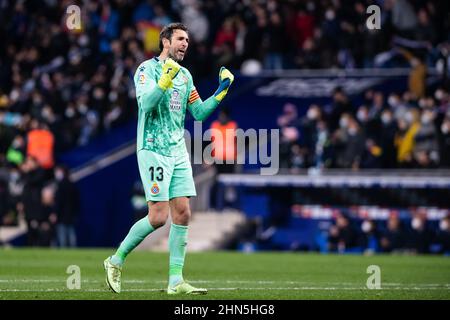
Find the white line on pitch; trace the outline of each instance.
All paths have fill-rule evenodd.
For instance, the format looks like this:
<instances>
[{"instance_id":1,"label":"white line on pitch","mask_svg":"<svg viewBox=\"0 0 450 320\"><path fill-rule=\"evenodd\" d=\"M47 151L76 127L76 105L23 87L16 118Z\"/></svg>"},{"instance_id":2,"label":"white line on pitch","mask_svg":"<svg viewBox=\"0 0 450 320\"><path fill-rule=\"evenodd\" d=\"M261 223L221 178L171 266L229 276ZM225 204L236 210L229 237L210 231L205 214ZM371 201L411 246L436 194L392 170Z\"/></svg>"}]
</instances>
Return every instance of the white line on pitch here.
<instances>
[{"instance_id":1,"label":"white line on pitch","mask_svg":"<svg viewBox=\"0 0 450 320\"><path fill-rule=\"evenodd\" d=\"M315 284L315 282L289 281L268 281L260 280L191 280L188 282L195 283L230 283L245 284L291 284L295 285L308 284ZM67 279L0 279L0 283L65 283ZM399 287L403 286L422 287L450 287L450 283L441 283L443 284L435 283L436 284L428 283L387 283L382 283L382 286L395 286ZM138 284L161 283L168 283L164 280L145 280L131 279L129 280L123 280L122 283ZM353 286L357 283L343 282L342 283L328 283L332 285L343 286ZM89 279L80 281L83 283L102 283L105 281L95 280L90 280Z\"/></svg>"},{"instance_id":2,"label":"white line on pitch","mask_svg":"<svg viewBox=\"0 0 450 320\"><path fill-rule=\"evenodd\" d=\"M251 288L223 287L221 288L209 288L210 292L217 291L255 291L259 290L286 291L311 291L315 290L336 291L345 290L349 291L353 290L376 291L404 290L411 290L415 291L428 290L436 290L440 289L432 287L430 288L413 287L409 288L397 287L387 288L383 288L379 290L370 290L364 287L349 287L345 288L333 287L293 287L289 288L283 287L273 287L267 288L261 287ZM58 289L41 289L43 290L35 289L0 289L0 292L64 292L68 293L79 292L103 292L107 293L110 291L106 289L82 289L78 290ZM165 292L165 289L150 288L148 289L127 289L121 291L123 292Z\"/></svg>"}]
</instances>

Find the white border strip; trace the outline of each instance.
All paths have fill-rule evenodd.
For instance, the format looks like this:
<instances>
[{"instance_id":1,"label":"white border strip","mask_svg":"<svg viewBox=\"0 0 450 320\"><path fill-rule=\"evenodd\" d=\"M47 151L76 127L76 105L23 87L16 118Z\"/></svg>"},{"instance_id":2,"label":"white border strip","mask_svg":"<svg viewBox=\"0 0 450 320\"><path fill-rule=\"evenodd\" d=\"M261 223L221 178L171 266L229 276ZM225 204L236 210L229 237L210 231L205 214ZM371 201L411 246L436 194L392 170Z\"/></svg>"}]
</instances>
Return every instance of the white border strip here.
<instances>
[{"instance_id":1,"label":"white border strip","mask_svg":"<svg viewBox=\"0 0 450 320\"><path fill-rule=\"evenodd\" d=\"M242 73L239 75L258 78L265 77L281 77L285 78L294 77L308 78L319 77L375 77L379 76L388 77L409 76L410 72L410 68L361 68L357 69L305 69L297 70L299 69L268 70L264 70L257 74L253 75L247 75ZM427 76L439 74L435 68L429 68Z\"/></svg>"},{"instance_id":2,"label":"white border strip","mask_svg":"<svg viewBox=\"0 0 450 320\"><path fill-rule=\"evenodd\" d=\"M382 187L413 187L422 188L426 187L445 188L450 188L450 177L426 176L415 176L387 175L375 176L361 175L357 176L341 175L290 175L284 174L269 176L263 176L256 174L219 174L218 181L226 185L258 187L267 186L285 186L304 187L308 186L319 187L331 186L336 187L346 186L357 187L371 187L375 185Z\"/></svg>"}]
</instances>

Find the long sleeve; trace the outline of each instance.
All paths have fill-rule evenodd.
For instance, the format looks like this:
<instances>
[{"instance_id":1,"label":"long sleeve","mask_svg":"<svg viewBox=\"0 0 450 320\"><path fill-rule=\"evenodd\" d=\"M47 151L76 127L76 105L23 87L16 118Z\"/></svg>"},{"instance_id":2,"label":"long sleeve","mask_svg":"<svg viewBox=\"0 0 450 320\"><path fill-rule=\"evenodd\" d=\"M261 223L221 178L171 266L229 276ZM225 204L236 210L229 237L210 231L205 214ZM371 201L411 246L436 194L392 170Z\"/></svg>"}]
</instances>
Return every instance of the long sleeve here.
<instances>
[{"instance_id":1,"label":"long sleeve","mask_svg":"<svg viewBox=\"0 0 450 320\"><path fill-rule=\"evenodd\" d=\"M159 86L155 85L153 89L154 90L149 89L141 95L137 97L138 104L141 109L146 112L150 112L151 110L157 106L164 94L164 90L162 90Z\"/></svg>"},{"instance_id":2,"label":"long sleeve","mask_svg":"<svg viewBox=\"0 0 450 320\"><path fill-rule=\"evenodd\" d=\"M189 105L190 107L190 111L196 121L203 121L216 109L219 104L219 103L214 96L210 96L206 101L202 102L201 99L197 99L196 101Z\"/></svg>"},{"instance_id":3,"label":"long sleeve","mask_svg":"<svg viewBox=\"0 0 450 320\"><path fill-rule=\"evenodd\" d=\"M136 89L136 96L139 108L140 108L145 112L149 112L157 106L163 96L165 91L158 86L154 78L154 72L150 66L141 65L138 69L134 78Z\"/></svg>"},{"instance_id":4,"label":"long sleeve","mask_svg":"<svg viewBox=\"0 0 450 320\"><path fill-rule=\"evenodd\" d=\"M188 101L188 105L189 109L195 120L199 121L203 121L216 109L220 102L220 101L216 99L214 95L210 97L205 101L203 102L198 93L195 87L192 82L192 85Z\"/></svg>"}]
</instances>

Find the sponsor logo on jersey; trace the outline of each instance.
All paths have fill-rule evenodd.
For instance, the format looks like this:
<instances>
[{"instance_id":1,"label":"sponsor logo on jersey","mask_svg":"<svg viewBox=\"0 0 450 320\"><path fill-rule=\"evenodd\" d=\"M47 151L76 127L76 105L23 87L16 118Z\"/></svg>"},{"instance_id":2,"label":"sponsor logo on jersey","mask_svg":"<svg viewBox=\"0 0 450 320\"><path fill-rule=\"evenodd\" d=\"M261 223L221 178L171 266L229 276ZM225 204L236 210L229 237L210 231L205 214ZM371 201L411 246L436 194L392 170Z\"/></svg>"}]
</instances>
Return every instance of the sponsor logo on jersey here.
<instances>
[{"instance_id":1,"label":"sponsor logo on jersey","mask_svg":"<svg viewBox=\"0 0 450 320\"><path fill-rule=\"evenodd\" d=\"M155 195L156 194L158 194L160 190L156 182L155 182L151 188L151 193Z\"/></svg>"},{"instance_id":2,"label":"sponsor logo on jersey","mask_svg":"<svg viewBox=\"0 0 450 320\"><path fill-rule=\"evenodd\" d=\"M174 89L172 93L169 105L171 111L180 111L181 109L181 101L180 94L178 90Z\"/></svg>"},{"instance_id":3,"label":"sponsor logo on jersey","mask_svg":"<svg viewBox=\"0 0 450 320\"><path fill-rule=\"evenodd\" d=\"M144 73L140 73L139 76L139 82L140 84L144 84L146 80L145 74Z\"/></svg>"}]
</instances>

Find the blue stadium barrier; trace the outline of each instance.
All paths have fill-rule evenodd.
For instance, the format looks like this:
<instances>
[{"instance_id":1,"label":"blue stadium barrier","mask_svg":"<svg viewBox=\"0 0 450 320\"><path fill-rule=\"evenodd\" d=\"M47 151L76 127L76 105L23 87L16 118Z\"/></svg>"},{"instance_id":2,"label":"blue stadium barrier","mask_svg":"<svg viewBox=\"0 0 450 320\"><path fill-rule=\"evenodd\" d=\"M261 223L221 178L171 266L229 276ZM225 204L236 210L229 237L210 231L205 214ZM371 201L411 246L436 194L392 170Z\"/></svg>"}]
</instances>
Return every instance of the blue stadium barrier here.
<instances>
[{"instance_id":1,"label":"blue stadium barrier","mask_svg":"<svg viewBox=\"0 0 450 320\"><path fill-rule=\"evenodd\" d=\"M77 225L78 245L85 247L104 247L117 246L127 233L133 222L133 210L131 204L131 193L133 185L139 176L135 154L132 155L96 172L79 181L77 185L80 191L81 205L81 210Z\"/></svg>"}]
</instances>

